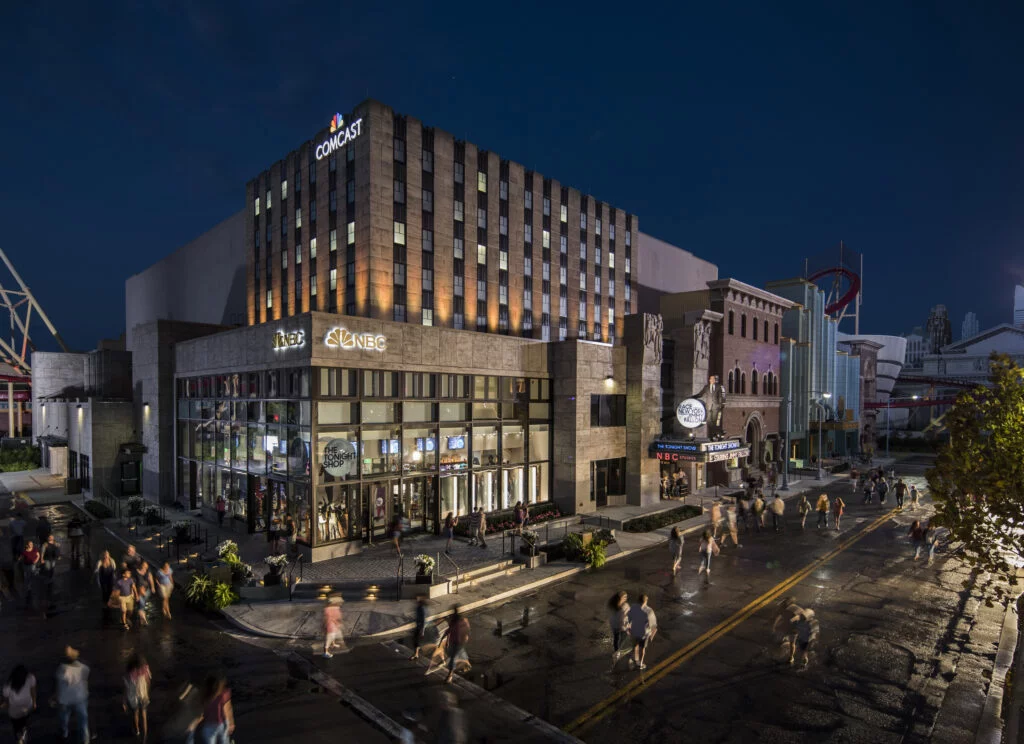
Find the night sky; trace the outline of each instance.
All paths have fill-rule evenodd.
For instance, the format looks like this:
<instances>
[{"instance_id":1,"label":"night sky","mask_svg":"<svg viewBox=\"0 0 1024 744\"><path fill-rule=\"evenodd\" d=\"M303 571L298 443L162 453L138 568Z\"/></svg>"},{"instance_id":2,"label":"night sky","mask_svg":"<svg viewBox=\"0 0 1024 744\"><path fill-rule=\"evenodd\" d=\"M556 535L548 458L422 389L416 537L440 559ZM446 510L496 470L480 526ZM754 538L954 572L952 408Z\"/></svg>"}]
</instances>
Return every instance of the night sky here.
<instances>
[{"instance_id":1,"label":"night sky","mask_svg":"<svg viewBox=\"0 0 1024 744\"><path fill-rule=\"evenodd\" d=\"M371 97L639 215L642 230L718 263L721 274L755 284L799 274L804 259L845 244L865 254L864 332L899 333L923 324L932 303L948 305L957 339L965 311L977 311L982 328L1011 320L1013 285L1024 278L1024 3L961 4L853 4L843 11L813 3L770 12L764 3L694 3L654 12L638 4L482 4L373 2L362 4L167 2L3 3L0 9L0 135L3 151L0 185L0 242L70 345L83 350L124 330L124 280L244 206L244 182L326 125L330 115Z\"/></svg>"}]
</instances>

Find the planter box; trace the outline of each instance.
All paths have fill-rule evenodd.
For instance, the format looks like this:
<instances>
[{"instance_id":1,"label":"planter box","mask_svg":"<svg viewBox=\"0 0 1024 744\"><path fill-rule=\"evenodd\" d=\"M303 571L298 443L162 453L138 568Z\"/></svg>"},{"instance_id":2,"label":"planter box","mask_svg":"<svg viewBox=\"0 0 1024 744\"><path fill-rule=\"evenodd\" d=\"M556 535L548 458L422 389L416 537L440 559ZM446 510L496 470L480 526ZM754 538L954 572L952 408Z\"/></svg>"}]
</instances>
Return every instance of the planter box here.
<instances>
[{"instance_id":1,"label":"planter box","mask_svg":"<svg viewBox=\"0 0 1024 744\"><path fill-rule=\"evenodd\" d=\"M591 531L587 532L581 532L582 544L584 547L588 545L593 541L593 537L594 533Z\"/></svg>"},{"instance_id":2,"label":"planter box","mask_svg":"<svg viewBox=\"0 0 1024 744\"><path fill-rule=\"evenodd\" d=\"M521 562L529 569L534 569L544 565L547 563L547 553L542 551L532 556L525 554L519 558L517 558L517 561Z\"/></svg>"},{"instance_id":3,"label":"planter box","mask_svg":"<svg viewBox=\"0 0 1024 744\"><path fill-rule=\"evenodd\" d=\"M434 598L448 595L450 592L450 582L446 580L437 584L423 583L419 583L414 580L406 580L403 584L401 594L403 599L409 598L410 599L421 596L425 596L429 598Z\"/></svg>"},{"instance_id":4,"label":"planter box","mask_svg":"<svg viewBox=\"0 0 1024 744\"><path fill-rule=\"evenodd\" d=\"M231 567L222 565L220 566L212 566L208 571L209 576L214 582L232 584L232 576Z\"/></svg>"},{"instance_id":5,"label":"planter box","mask_svg":"<svg viewBox=\"0 0 1024 744\"><path fill-rule=\"evenodd\" d=\"M432 574L424 574L422 575L416 575L414 579L413 583L418 584L432 584Z\"/></svg>"},{"instance_id":6,"label":"planter box","mask_svg":"<svg viewBox=\"0 0 1024 744\"><path fill-rule=\"evenodd\" d=\"M276 586L269 586L239 587L237 591L242 601L254 602L267 601L276 601L288 598L288 587L281 585Z\"/></svg>"}]
</instances>

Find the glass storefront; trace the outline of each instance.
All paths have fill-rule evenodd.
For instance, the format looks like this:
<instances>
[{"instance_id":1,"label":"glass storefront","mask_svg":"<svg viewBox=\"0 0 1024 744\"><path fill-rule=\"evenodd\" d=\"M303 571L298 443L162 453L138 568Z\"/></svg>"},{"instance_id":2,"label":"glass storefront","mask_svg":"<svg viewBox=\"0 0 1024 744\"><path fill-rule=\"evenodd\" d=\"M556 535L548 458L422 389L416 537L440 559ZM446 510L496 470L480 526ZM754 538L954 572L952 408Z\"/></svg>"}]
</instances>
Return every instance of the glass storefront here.
<instances>
[{"instance_id":1,"label":"glass storefront","mask_svg":"<svg viewBox=\"0 0 1024 744\"><path fill-rule=\"evenodd\" d=\"M384 540L395 521L405 530L437 532L446 514L465 515L481 505L486 512L512 508L517 501L533 504L550 500L550 381L535 379L372 370L294 368L177 380L178 497L192 508L212 506L220 493L228 500L230 517L244 521L252 532L265 531L274 520L295 519L298 541L313 547L348 540Z\"/></svg>"}]
</instances>

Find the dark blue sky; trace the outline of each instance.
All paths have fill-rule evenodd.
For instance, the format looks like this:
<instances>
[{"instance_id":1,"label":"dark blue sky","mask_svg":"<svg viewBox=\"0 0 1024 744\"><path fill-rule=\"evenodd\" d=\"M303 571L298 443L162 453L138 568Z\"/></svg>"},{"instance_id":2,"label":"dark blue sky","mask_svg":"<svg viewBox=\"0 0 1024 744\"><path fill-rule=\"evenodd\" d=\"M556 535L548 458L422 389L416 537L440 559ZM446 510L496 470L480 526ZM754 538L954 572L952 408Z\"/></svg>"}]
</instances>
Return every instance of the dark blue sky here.
<instances>
[{"instance_id":1,"label":"dark blue sky","mask_svg":"<svg viewBox=\"0 0 1024 744\"><path fill-rule=\"evenodd\" d=\"M982 327L1010 320L1013 284L1024 279L1024 5L902 4L789 4L785 12L767 11L764 3L692 3L669 10L602 2L563 8L561 4L368 3L364 6L289 2L205 3L158 1L140 3L4 3L0 13L0 139L3 147L0 210L2 244L69 343L82 349L122 330L124 280L243 206L245 181L321 128L335 110L346 111L368 95L640 215L641 229L719 263L721 274L757 284L798 274L803 260L844 242L865 254L864 332L901 332L924 322L930 305L944 301L950 309L956 338L964 311L977 311Z\"/></svg>"}]
</instances>

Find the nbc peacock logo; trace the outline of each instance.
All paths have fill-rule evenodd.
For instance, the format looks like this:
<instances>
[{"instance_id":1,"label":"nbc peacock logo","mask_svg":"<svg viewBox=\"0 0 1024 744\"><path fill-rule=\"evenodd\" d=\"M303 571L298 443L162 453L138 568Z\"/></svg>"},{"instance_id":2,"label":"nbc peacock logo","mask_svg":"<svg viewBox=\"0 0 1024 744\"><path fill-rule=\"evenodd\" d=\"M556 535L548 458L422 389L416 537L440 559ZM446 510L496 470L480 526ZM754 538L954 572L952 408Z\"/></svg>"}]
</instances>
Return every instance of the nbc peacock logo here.
<instances>
[{"instance_id":1,"label":"nbc peacock logo","mask_svg":"<svg viewBox=\"0 0 1024 744\"><path fill-rule=\"evenodd\" d=\"M342 327L336 327L329 330L324 339L324 344L329 348L348 350L354 349L382 351L387 350L387 336L370 333L353 333Z\"/></svg>"},{"instance_id":2,"label":"nbc peacock logo","mask_svg":"<svg viewBox=\"0 0 1024 744\"><path fill-rule=\"evenodd\" d=\"M330 125L330 132L333 133L344 126L344 121L343 117L340 113L336 113L332 118Z\"/></svg>"}]
</instances>

